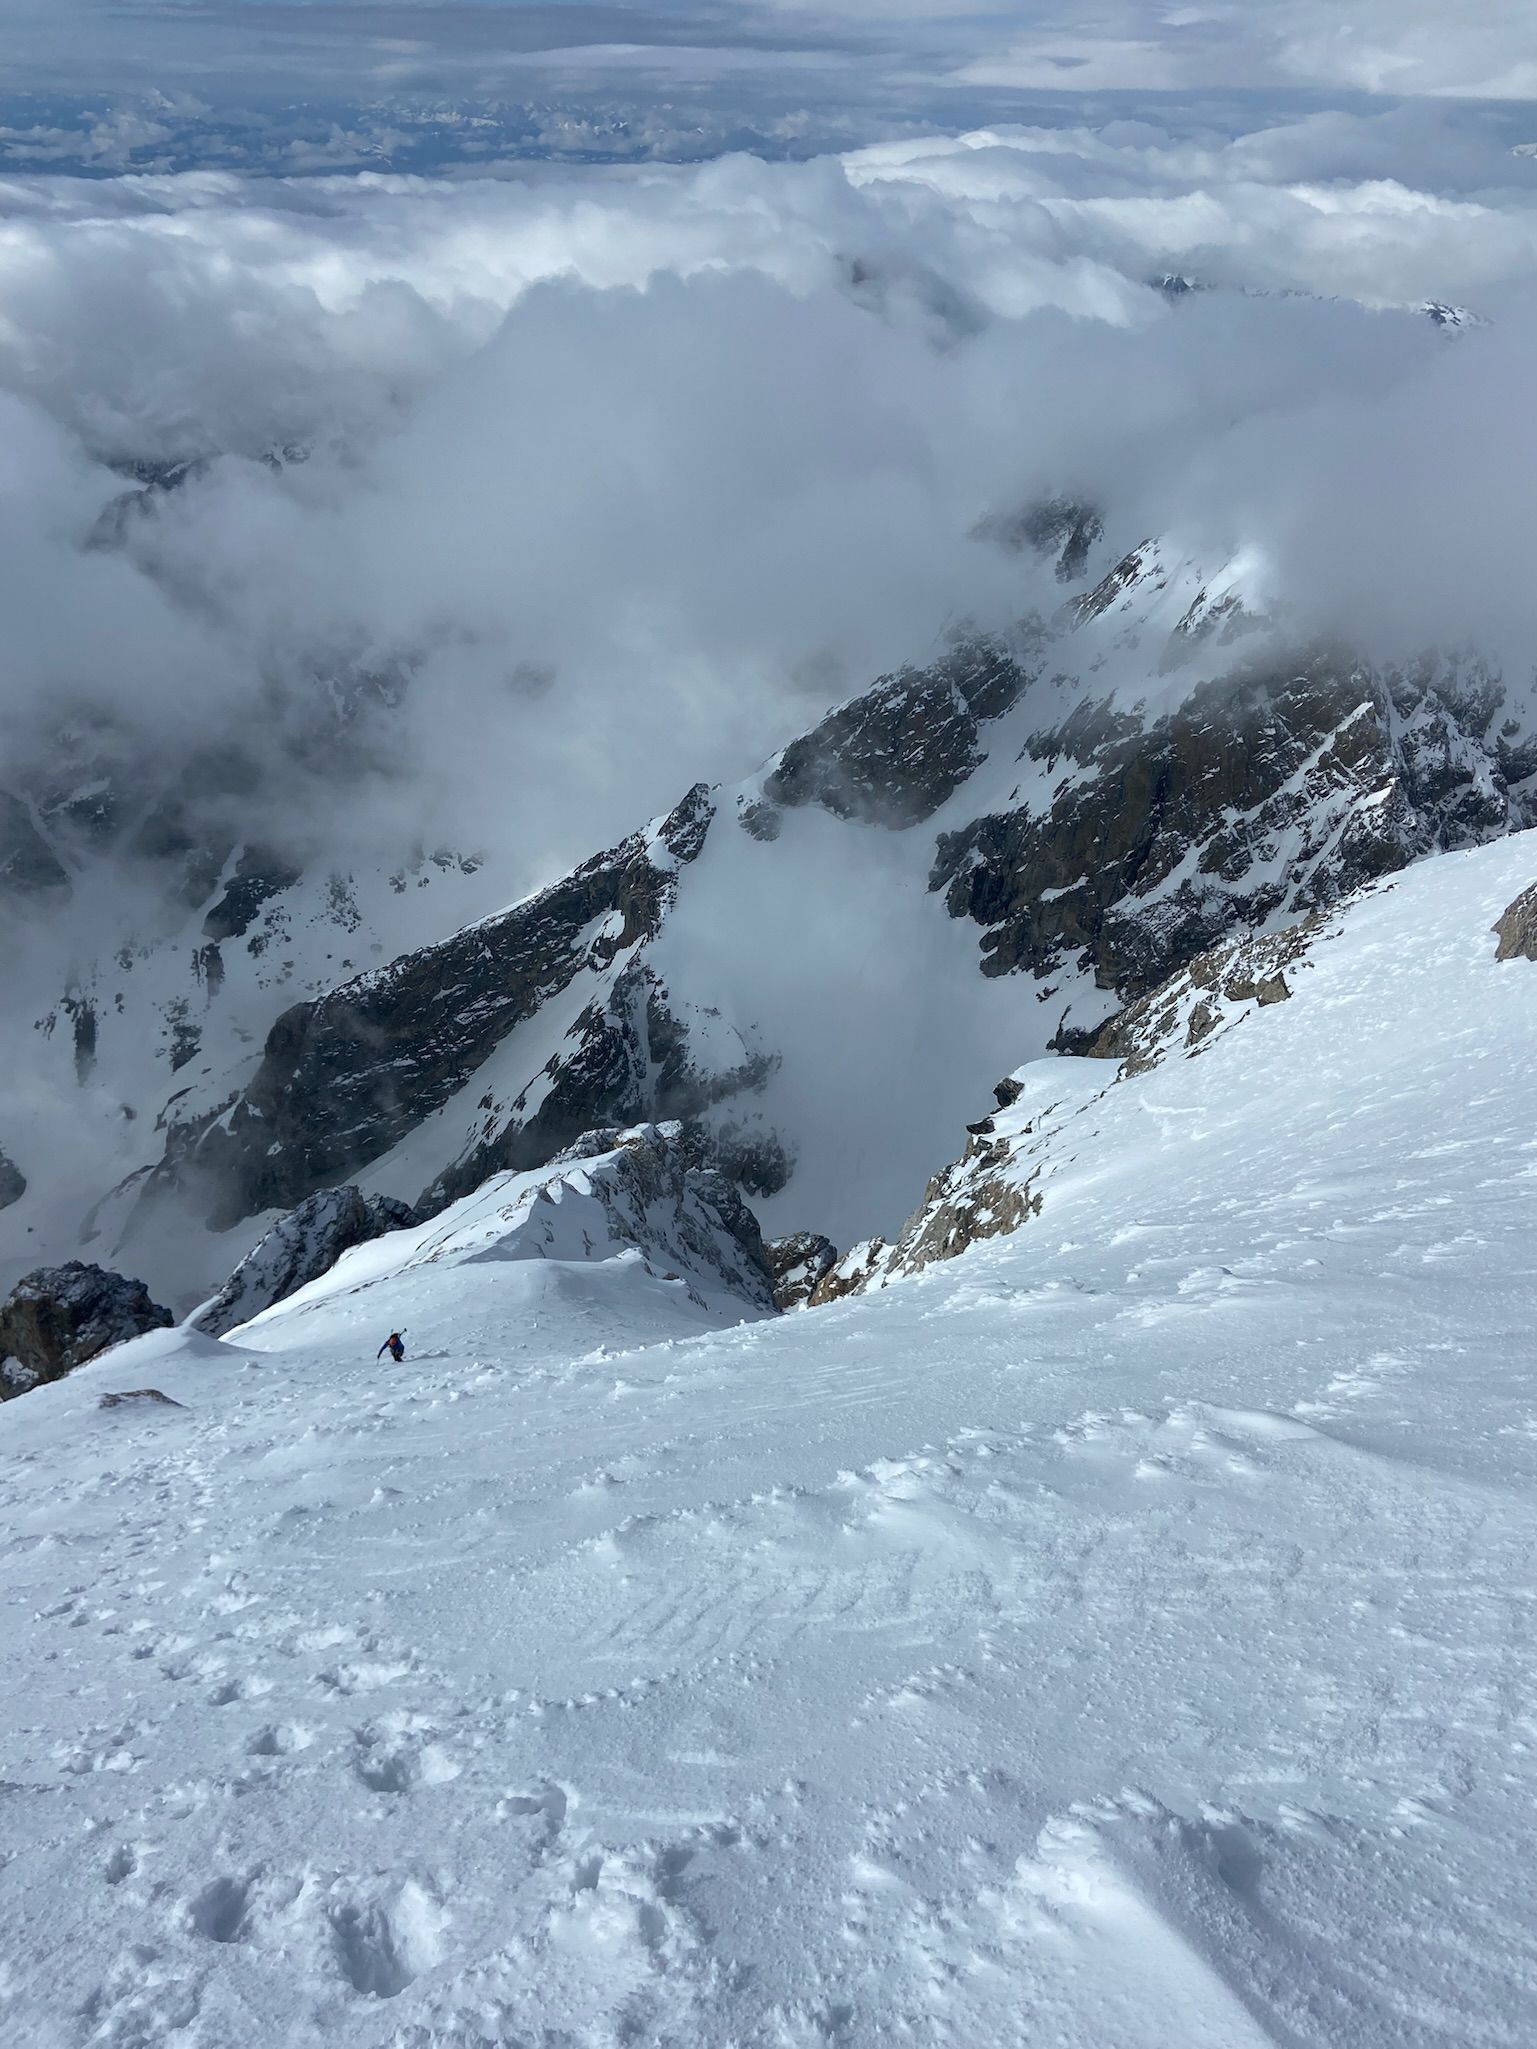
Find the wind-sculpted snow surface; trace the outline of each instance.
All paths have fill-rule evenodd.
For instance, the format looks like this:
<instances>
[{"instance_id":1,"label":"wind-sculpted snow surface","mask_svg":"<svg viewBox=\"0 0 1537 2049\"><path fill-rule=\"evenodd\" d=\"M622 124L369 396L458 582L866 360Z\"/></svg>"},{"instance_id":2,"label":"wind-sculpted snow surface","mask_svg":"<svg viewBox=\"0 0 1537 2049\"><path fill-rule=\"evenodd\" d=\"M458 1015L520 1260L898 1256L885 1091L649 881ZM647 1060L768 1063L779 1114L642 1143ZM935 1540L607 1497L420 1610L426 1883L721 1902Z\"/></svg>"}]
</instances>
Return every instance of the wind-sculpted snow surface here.
<instances>
[{"instance_id":1,"label":"wind-sculpted snow surface","mask_svg":"<svg viewBox=\"0 0 1537 2049\"><path fill-rule=\"evenodd\" d=\"M1534 877L1529 836L1421 863L1348 907L1280 1000L1101 1092L1032 1222L873 1295L733 1327L639 1257L582 1257L579 1230L538 1258L477 1257L472 1202L459 1209L452 1262L417 1233L352 1252L325 1285L223 1342L165 1332L7 1407L1 1508L10 1709L0 1730L4 2039L69 2048L491 2049L508 2043L813 2045L1097 2049L1523 2049L1537 1992L1537 1653L1529 1616L1537 1508L1537 1380L1529 1254L1537 1219L1532 966L1495 957L1492 923ZM187 1405L96 1406L101 1394L145 1385ZM392 1323L409 1327L403 1366L371 1363Z\"/></svg>"}]
</instances>

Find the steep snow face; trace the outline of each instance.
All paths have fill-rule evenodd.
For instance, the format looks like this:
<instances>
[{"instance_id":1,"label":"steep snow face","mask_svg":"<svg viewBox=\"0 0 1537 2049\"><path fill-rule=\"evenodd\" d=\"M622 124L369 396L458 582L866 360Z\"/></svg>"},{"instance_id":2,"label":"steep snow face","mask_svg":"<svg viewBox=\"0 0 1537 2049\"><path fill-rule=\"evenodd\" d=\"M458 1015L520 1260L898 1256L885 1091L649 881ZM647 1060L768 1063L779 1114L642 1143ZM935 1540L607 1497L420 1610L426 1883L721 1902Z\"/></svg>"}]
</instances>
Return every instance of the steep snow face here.
<instances>
[{"instance_id":1,"label":"steep snow face","mask_svg":"<svg viewBox=\"0 0 1537 2049\"><path fill-rule=\"evenodd\" d=\"M1077 1121L1038 1218L873 1295L728 1329L636 1259L429 1259L424 1237L366 1247L347 1287L270 1312L231 1343L167 1332L7 1406L0 1512L10 1710L0 1727L7 2040L481 2049L494 2042L1039 2045L1068 2049L1455 2048L1524 2042L1537 1989L1537 1749L1522 1735L1537 1685L1531 1604L1537 1417L1529 1252L1537 1226L1537 966L1497 955L1493 925L1537 868L1532 836L1424 862L1351 906L1278 1001L1110 1089ZM146 1385L187 1405L96 1407L100 1394ZM403 1367L371 1363L392 1322L409 1329ZM1107 1082L1111 1064L1053 1063Z\"/></svg>"}]
</instances>

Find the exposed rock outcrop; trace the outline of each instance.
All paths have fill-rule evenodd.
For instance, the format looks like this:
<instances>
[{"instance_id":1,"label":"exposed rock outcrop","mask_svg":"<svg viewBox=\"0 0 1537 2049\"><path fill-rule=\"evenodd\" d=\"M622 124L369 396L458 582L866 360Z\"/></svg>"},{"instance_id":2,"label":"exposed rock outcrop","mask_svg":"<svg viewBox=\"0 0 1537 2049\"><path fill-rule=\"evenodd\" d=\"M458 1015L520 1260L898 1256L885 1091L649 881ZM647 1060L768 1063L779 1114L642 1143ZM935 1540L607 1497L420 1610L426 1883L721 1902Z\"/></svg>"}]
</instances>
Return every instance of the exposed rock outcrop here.
<instances>
[{"instance_id":1,"label":"exposed rock outcrop","mask_svg":"<svg viewBox=\"0 0 1537 2049\"><path fill-rule=\"evenodd\" d=\"M1106 1025L1086 1050L1091 1057L1120 1061L1124 1078L1148 1071L1174 1052L1193 1054L1252 1010L1288 1000L1294 992L1287 978L1306 971L1311 951L1330 930L1328 914L1316 911L1298 923L1265 934L1242 934L1207 951L1148 995L1136 999Z\"/></svg>"},{"instance_id":2,"label":"exposed rock outcrop","mask_svg":"<svg viewBox=\"0 0 1537 2049\"><path fill-rule=\"evenodd\" d=\"M143 1283L93 1265L73 1261L61 1266L41 1268L25 1276L0 1307L0 1400L59 1379L115 1345L173 1323L170 1312L152 1301Z\"/></svg>"},{"instance_id":3,"label":"exposed rock outcrop","mask_svg":"<svg viewBox=\"0 0 1537 2049\"><path fill-rule=\"evenodd\" d=\"M496 1175L473 1194L403 1237L391 1281L425 1263L440 1268L466 1262L540 1260L579 1265L639 1256L650 1283L681 1286L700 1306L716 1313L766 1315L775 1313L774 1288L757 1219L732 1183L711 1164L699 1135L674 1122L592 1131L539 1170Z\"/></svg>"},{"instance_id":4,"label":"exposed rock outcrop","mask_svg":"<svg viewBox=\"0 0 1537 2049\"><path fill-rule=\"evenodd\" d=\"M867 692L831 713L818 727L786 748L764 782L765 798L784 807L815 803L838 817L899 829L917 825L932 816L956 791L982 758L979 746L982 725L1001 716L1016 702L1030 679L1017 657L990 642L968 642L930 667L880 678ZM759 809L750 828L763 837L773 837L766 813Z\"/></svg>"},{"instance_id":5,"label":"exposed rock outcrop","mask_svg":"<svg viewBox=\"0 0 1537 2049\"><path fill-rule=\"evenodd\" d=\"M996 1171L1014 1162L1014 1145L1008 1136L972 1135L960 1159L930 1178L922 1202L894 1244L885 1266L887 1272L917 1271L935 1260L954 1258L975 1242L1014 1231L1040 1211L1041 1201L1030 1177Z\"/></svg>"},{"instance_id":6,"label":"exposed rock outcrop","mask_svg":"<svg viewBox=\"0 0 1537 2049\"><path fill-rule=\"evenodd\" d=\"M1295 925L1265 934L1242 934L1204 953L1152 992L1131 1002L1097 1036L1084 1059L1034 1063L999 1082L993 1092L998 1109L968 1127L968 1142L959 1158L932 1177L917 1208L891 1244L858 1248L826 1276L812 1297L813 1304L874 1288L1028 1224L1045 1206L1049 1178L1072 1160L1071 1143L1064 1136L1078 1115L1110 1089L1178 1054L1193 1058L1251 1014L1292 998L1290 982L1307 974L1311 953L1334 930L1330 917L1316 912Z\"/></svg>"},{"instance_id":7,"label":"exposed rock outcrop","mask_svg":"<svg viewBox=\"0 0 1537 2049\"><path fill-rule=\"evenodd\" d=\"M772 1313L776 1307L773 1281L758 1220L733 1183L712 1163L700 1137L678 1121L645 1124L629 1131L600 1130L587 1134L578 1145L551 1165L557 1169L592 1160L579 1185L603 1207L613 1241L637 1245L653 1266L715 1285L759 1312ZM556 1198L556 1189L548 1184L538 1200L548 1203Z\"/></svg>"},{"instance_id":8,"label":"exposed rock outcrop","mask_svg":"<svg viewBox=\"0 0 1537 2049\"><path fill-rule=\"evenodd\" d=\"M808 1299L808 1307L821 1307L867 1289L885 1270L891 1249L883 1238L876 1237L853 1246L825 1271L813 1288Z\"/></svg>"},{"instance_id":9,"label":"exposed rock outcrop","mask_svg":"<svg viewBox=\"0 0 1537 2049\"><path fill-rule=\"evenodd\" d=\"M1336 651L1317 650L1294 668L1258 658L1236 676L1199 686L1174 710L1146 726L1109 707L1081 704L1063 725L1030 738L1027 752L1058 780L1047 804L986 815L940 839L932 880L953 912L983 926L983 973L1029 972L1048 979L1078 967L1124 1000L1146 992L1237 925L1255 926L1286 910L1301 914L1432 851L1471 844L1527 822L1532 805L1513 788L1537 769L1537 757L1493 729L1500 691L1477 665L1428 664L1417 673L1381 677ZM1070 1032L1061 1050L1084 1051L1090 1039Z\"/></svg>"},{"instance_id":10,"label":"exposed rock outcrop","mask_svg":"<svg viewBox=\"0 0 1537 2049\"><path fill-rule=\"evenodd\" d=\"M10 1158L0 1149L0 1211L19 1201L25 1193L27 1185L25 1176Z\"/></svg>"},{"instance_id":11,"label":"exposed rock outcrop","mask_svg":"<svg viewBox=\"0 0 1537 2049\"><path fill-rule=\"evenodd\" d=\"M837 1248L824 1235L802 1231L769 1243L765 1249L767 1264L773 1281L775 1301L781 1311L807 1306L824 1277L839 1262Z\"/></svg>"},{"instance_id":12,"label":"exposed rock outcrop","mask_svg":"<svg viewBox=\"0 0 1537 2049\"><path fill-rule=\"evenodd\" d=\"M1537 883L1519 894L1506 909L1493 928L1498 937L1496 959L1502 961L1516 958L1537 961Z\"/></svg>"},{"instance_id":13,"label":"exposed rock outcrop","mask_svg":"<svg viewBox=\"0 0 1537 2049\"><path fill-rule=\"evenodd\" d=\"M354 1185L317 1192L278 1221L236 1268L217 1295L194 1314L191 1322L214 1337L221 1336L330 1269L346 1250L417 1222L416 1213L406 1204L381 1196L365 1197Z\"/></svg>"},{"instance_id":14,"label":"exposed rock outcrop","mask_svg":"<svg viewBox=\"0 0 1537 2049\"><path fill-rule=\"evenodd\" d=\"M214 944L246 934L263 905L299 881L301 870L292 859L268 848L244 847L219 899L204 916L203 933Z\"/></svg>"}]
</instances>

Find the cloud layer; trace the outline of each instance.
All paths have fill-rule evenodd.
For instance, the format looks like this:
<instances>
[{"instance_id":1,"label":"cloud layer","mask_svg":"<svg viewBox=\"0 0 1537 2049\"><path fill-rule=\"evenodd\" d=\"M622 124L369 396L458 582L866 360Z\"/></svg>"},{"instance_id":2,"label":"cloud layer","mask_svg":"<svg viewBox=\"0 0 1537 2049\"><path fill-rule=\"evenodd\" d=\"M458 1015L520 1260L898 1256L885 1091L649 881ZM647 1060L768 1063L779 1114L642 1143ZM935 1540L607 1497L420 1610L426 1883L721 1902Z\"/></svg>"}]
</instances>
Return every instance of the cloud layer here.
<instances>
[{"instance_id":1,"label":"cloud layer","mask_svg":"<svg viewBox=\"0 0 1537 2049\"><path fill-rule=\"evenodd\" d=\"M183 176L12 181L0 222L0 390L9 459L0 506L11 652L0 717L9 761L43 759L65 722L83 745L165 764L231 739L256 760L255 806L293 832L324 798L325 831L370 849L406 834L486 847L509 895L669 802L690 778L737 773L883 666L926 656L959 617L997 625L1054 596L1023 563L971 538L978 522L1049 490L1092 494L1127 541L1170 529L1216 560L1259 559L1305 623L1397 645L1477 637L1528 665L1537 639L1529 592L1537 166L1479 128L1421 107L1276 120L1239 134L1135 124L973 131L794 164L731 156L702 166L577 171L546 166L478 180L369 175L272 182L208 171ZM1428 300L1463 304L1488 323L1449 334L1418 311ZM175 486L125 500L130 466L159 481L192 462ZM1172 273L1199 287L1172 298L1156 281Z\"/></svg>"}]
</instances>

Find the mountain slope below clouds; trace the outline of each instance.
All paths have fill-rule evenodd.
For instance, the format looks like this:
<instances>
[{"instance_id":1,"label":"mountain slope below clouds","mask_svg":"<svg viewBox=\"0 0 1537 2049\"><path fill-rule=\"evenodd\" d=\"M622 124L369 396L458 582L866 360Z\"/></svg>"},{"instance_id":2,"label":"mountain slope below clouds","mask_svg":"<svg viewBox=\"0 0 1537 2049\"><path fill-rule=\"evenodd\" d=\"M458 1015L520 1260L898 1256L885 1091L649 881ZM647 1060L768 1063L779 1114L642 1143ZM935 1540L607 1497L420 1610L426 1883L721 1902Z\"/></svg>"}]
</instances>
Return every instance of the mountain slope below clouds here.
<instances>
[{"instance_id":1,"label":"mountain slope below clouds","mask_svg":"<svg viewBox=\"0 0 1537 2049\"><path fill-rule=\"evenodd\" d=\"M70 898L18 928L35 958L16 986L53 992L0 1103L0 1142L15 1170L0 1223L0 1259L16 1269L83 1251L145 1274L164 1298L188 1308L219 1283L275 1216L340 1181L433 1211L498 1172L540 1166L588 1128L685 1117L777 1233L815 1227L841 1242L895 1229L996 1074L1047 1049L1084 1050L1113 1013L1229 932L1281 923L1440 847L1473 844L1531 821L1537 754L1531 697L1465 656L1387 670L1340 648L1293 648L1266 612L1257 564L1205 575L1172 544L1147 542L1114 560L1088 510L1058 500L990 533L994 544L1052 553L1069 596L1053 622L1027 621L1008 640L964 639L929 665L880 679L735 787L694 787L671 812L512 908L461 926L453 907L484 909L490 879L444 853L410 873L340 877L249 846L219 847L204 873L196 835L166 839L174 891L152 940L117 943L139 913L87 863Z\"/></svg>"},{"instance_id":2,"label":"mountain slope below clouds","mask_svg":"<svg viewBox=\"0 0 1537 2049\"><path fill-rule=\"evenodd\" d=\"M390 1264L382 1240L362 1291L279 1307L223 1344L167 1333L9 1406L3 1536L13 1704L0 1738L7 1818L5 2027L19 2040L211 2049L230 2040L455 2049L554 2035L591 2043L1063 2043L1064 2049L1517 2047L1537 1993L1530 1595L1537 1405L1528 1256L1537 1216L1529 1079L1537 1053L1536 967L1497 956L1492 924L1534 874L1534 836L1422 863L1347 908L1292 993L1101 1094L1026 1227L866 1298L722 1331L633 1260ZM149 1383L187 1405L96 1408L100 1393ZM394 1321L418 1355L386 1370L370 1354Z\"/></svg>"},{"instance_id":3,"label":"mountain slope below clouds","mask_svg":"<svg viewBox=\"0 0 1537 2049\"><path fill-rule=\"evenodd\" d=\"M189 1199L224 1227L346 1177L434 1209L504 1168L537 1166L588 1126L679 1115L696 1121L775 1231L813 1227L841 1240L896 1226L989 1079L1024 1055L1085 1050L1112 1014L1232 930L1262 928L1317 908L1438 848L1473 844L1529 822L1537 808L1532 703L1468 657L1385 671L1339 648L1294 649L1248 605L1240 566L1215 579L1151 541L1111 566L1047 628L1036 621L1009 642L966 641L931 666L882 679L737 787L692 790L671 815L522 905L284 1013L250 1081L210 1109L178 1104L128 1255L157 1230L155 1200Z\"/></svg>"},{"instance_id":4,"label":"mountain slope below clouds","mask_svg":"<svg viewBox=\"0 0 1537 2049\"><path fill-rule=\"evenodd\" d=\"M0 922L7 948L8 1067L0 1082L0 1146L26 1185L0 1217L0 1287L53 1252L107 1259L142 1178L164 1147L161 1117L198 1114L253 1074L272 1021L300 997L323 994L341 974L392 959L404 940L413 947L486 907L487 881L456 855L409 856L394 870L284 872L257 902L239 892L242 868L249 883L257 865L244 845L228 849L189 903L180 861L157 868L133 864L110 842L68 868L69 890L23 904L0 891ZM253 1241L254 1231L182 1266L174 1233L151 1248L172 1297L186 1299L216 1283Z\"/></svg>"}]
</instances>

